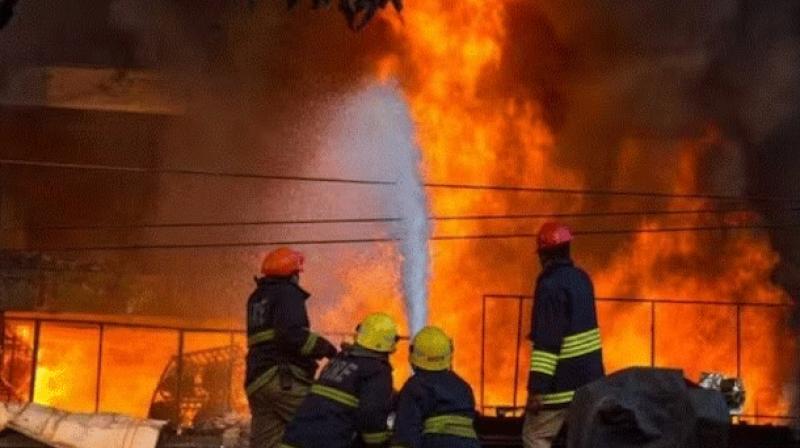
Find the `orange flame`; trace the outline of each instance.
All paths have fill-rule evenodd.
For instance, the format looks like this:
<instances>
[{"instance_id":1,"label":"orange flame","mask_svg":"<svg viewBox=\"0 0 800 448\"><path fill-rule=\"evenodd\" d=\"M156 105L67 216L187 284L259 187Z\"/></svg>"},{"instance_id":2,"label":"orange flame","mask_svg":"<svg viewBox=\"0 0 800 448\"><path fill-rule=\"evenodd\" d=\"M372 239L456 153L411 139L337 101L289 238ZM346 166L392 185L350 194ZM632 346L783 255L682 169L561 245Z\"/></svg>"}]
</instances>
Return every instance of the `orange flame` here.
<instances>
[{"instance_id":1,"label":"orange flame","mask_svg":"<svg viewBox=\"0 0 800 448\"><path fill-rule=\"evenodd\" d=\"M376 79L399 79L414 118L423 155L425 177L430 181L556 186L580 188L589 184L580 172L561 167L556 160L558 136L544 121L540 105L530 99L493 96L488 75L500 62L506 38L503 1L463 0L456 2L410 1L402 23L394 17L385 18L404 44L403 51L376 62ZM683 368L691 379L707 368L735 375L738 366L750 392L747 413L781 414L787 411L787 402L779 390L789 374L791 361L779 355L790 347L783 309L746 307L737 316L736 307L699 306L679 304L659 305L653 322L648 304L603 304L599 305L607 368L612 371L631 365L649 364L651 356L650 325L656 326L655 359L658 365ZM521 348L519 369L515 369L516 323L529 321L529 304L519 317L517 305L497 301L487 305L487 363L481 366L481 296L490 293L529 294L538 268L531 242L524 239L437 242L431 246L432 270L430 293L431 321L455 337L457 370L477 389L483 369L487 386L484 406L524 400L524 390L512 396L515 373L524 385L526 347ZM641 233L633 236L611 253L580 252L590 237L576 240L577 257L594 275L598 295L764 302L787 301L786 293L771 282L770 275L779 260L766 237L759 233L741 231L726 233ZM378 260L353 258L349 266L340 266L339 276L348 287L335 308L311 310L322 328L351 332L352 319L377 310L403 315L397 277L399 256L392 247L384 247ZM580 211L584 206L584 198L557 202L545 197L492 192L430 189L434 215L505 214L528 210L561 212ZM36 393L39 401L77 410L87 408L74 391L65 402L63 384L93 396L80 377L57 366L94 362L92 346L76 335L63 335L68 344L43 347ZM701 139L673 144L674 166L661 167L661 181L675 192L701 190L699 159L725 140L718 129L711 128ZM532 232L536 223L455 221L438 224L436 233L453 235L489 232ZM620 172L635 164L642 142L632 138L620 147ZM684 216L676 223L683 226L715 224L714 217ZM394 360L398 383L410 373L401 348ZM666 209L702 208L702 201L677 199L667 202ZM757 214L726 216L726 223L750 223ZM640 229L663 227L665 219L642 219ZM152 377L153 373L135 369L150 362L127 363L131 374ZM151 360L146 340L131 340L145 359ZM743 323L739 337L744 344L736 362L737 320ZM150 385L142 383L130 395L145 395ZM133 408L121 403L109 407L135 413ZM624 187L627 179L619 178L615 187Z\"/></svg>"},{"instance_id":2,"label":"orange flame","mask_svg":"<svg viewBox=\"0 0 800 448\"><path fill-rule=\"evenodd\" d=\"M405 44L403 54L384 57L376 66L377 79L399 78L415 120L427 181L554 186L580 188L587 184L581 173L560 167L555 157L557 138L542 118L541 107L530 99L493 96L491 72L497 68L505 44L504 3L469 0L457 2L411 2L402 21L389 17L389 24ZM779 261L766 236L754 231L720 232L643 233L633 236L612 254L585 256L600 296L619 296L737 301L787 302L787 294L771 282L770 275ZM519 319L516 306L493 304L487 310L490 317L487 365L481 366L481 295L494 292L529 293L537 269L530 241L495 240L489 241L435 243L432 248L431 320L454 335L457 348L456 368L476 387L485 369L486 404L508 403L524 399L524 392L511 396L515 367L514 332L507 329ZM736 345L737 308L679 305L658 306L655 319L655 364L683 368L689 378L696 379L701 370L718 370L733 376L739 367L749 389L757 394L787 381L791 361L781 358L773 347L791 340L779 309L742 308L741 357L737 364ZM610 371L651 362L650 307L642 304L620 305L600 304L600 318L606 346L606 361ZM554 203L547 198L485 192L430 189L434 215L513 213L536 207L537 211L568 212L582 209L582 198ZM724 146L724 136L713 126L701 138L671 144L675 167L662 167L658 180L676 192L703 190L699 163L703 156ZM759 216L754 212L724 215L720 223L712 215L640 220L640 229L652 229L671 224L688 227L753 223ZM438 223L437 234L466 234L493 231L533 231L536 224L455 222ZM786 402L777 391L770 399L760 398L759 413L786 413ZM620 146L622 169L626 163L635 164L643 142L632 139ZM665 210L712 207L714 203L676 198L665 203ZM526 348L522 349L519 377L524 386ZM614 204L645 206L645 201L619 201ZM749 337L759 326L770 330L756 338ZM756 412L755 398L748 402L747 413ZM524 326L530 317L526 308L521 318ZM580 261L583 238L576 243ZM616 187L625 187L625 178L620 178Z\"/></svg>"}]
</instances>

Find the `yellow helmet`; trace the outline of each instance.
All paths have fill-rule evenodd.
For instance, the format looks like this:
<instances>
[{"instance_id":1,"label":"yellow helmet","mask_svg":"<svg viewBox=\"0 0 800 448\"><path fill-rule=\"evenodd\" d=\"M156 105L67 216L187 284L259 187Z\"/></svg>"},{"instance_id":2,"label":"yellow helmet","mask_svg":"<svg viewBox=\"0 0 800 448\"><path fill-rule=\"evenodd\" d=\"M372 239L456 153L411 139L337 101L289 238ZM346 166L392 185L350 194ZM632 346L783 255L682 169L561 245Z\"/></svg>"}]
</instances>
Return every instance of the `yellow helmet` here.
<instances>
[{"instance_id":1,"label":"yellow helmet","mask_svg":"<svg viewBox=\"0 0 800 448\"><path fill-rule=\"evenodd\" d=\"M374 351L386 353L391 353L395 351L398 338L398 332L396 324L393 318L387 314L383 313L372 313L364 318L357 328L356 343L360 346Z\"/></svg>"},{"instance_id":2,"label":"yellow helmet","mask_svg":"<svg viewBox=\"0 0 800 448\"><path fill-rule=\"evenodd\" d=\"M413 339L410 352L410 361L412 365L418 368L431 371L446 370L450 368L452 364L453 344L451 339L438 327L428 326L419 331Z\"/></svg>"}]
</instances>

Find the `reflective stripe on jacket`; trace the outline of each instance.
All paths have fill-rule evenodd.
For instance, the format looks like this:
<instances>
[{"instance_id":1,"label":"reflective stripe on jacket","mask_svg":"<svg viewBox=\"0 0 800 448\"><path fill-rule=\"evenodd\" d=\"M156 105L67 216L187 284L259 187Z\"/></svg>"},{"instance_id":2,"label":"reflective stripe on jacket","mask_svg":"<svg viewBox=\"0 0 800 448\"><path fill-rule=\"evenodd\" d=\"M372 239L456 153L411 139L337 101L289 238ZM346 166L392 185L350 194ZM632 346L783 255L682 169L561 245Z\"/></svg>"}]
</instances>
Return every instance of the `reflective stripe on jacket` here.
<instances>
[{"instance_id":1,"label":"reflective stripe on jacket","mask_svg":"<svg viewBox=\"0 0 800 448\"><path fill-rule=\"evenodd\" d=\"M319 337L308 330L309 322L305 303L310 295L288 278L265 277L257 280L257 287L248 300L247 317L248 351L247 360L246 387L249 394L257 389L256 385L266 383L272 368L278 365L285 365L301 380L312 381L317 368L317 360L320 356L315 351Z\"/></svg>"},{"instance_id":2,"label":"reflective stripe on jacket","mask_svg":"<svg viewBox=\"0 0 800 448\"><path fill-rule=\"evenodd\" d=\"M391 447L418 448L480 448L479 442L473 424L475 416L475 404L472 390L468 384L452 371L434 371L416 370L414 375L404 385L398 397L395 431Z\"/></svg>"},{"instance_id":3,"label":"reflective stripe on jacket","mask_svg":"<svg viewBox=\"0 0 800 448\"><path fill-rule=\"evenodd\" d=\"M593 286L589 276L583 271L575 267L569 259L552 260L538 277L534 295L534 304L530 336L532 344L528 393L540 395L545 408L556 409L568 406L578 388L604 376L601 336L598 326Z\"/></svg>"},{"instance_id":4,"label":"reflective stripe on jacket","mask_svg":"<svg viewBox=\"0 0 800 448\"><path fill-rule=\"evenodd\" d=\"M362 444L369 447L383 446L390 438L387 422L391 409L392 383L391 368L388 362L388 355L370 351L359 347L352 347L339 354L325 367L292 421L287 428L283 443L287 446L297 448L351 448L354 439L359 438Z\"/></svg>"}]
</instances>

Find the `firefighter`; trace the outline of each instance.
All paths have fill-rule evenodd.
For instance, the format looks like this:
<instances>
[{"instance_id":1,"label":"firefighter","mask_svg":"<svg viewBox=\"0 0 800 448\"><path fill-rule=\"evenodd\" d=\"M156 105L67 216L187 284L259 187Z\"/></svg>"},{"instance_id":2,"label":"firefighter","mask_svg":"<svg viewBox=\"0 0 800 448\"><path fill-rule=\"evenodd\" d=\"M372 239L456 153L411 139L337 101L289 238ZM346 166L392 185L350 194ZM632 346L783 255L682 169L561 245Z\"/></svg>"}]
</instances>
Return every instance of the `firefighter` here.
<instances>
[{"instance_id":1,"label":"firefighter","mask_svg":"<svg viewBox=\"0 0 800 448\"><path fill-rule=\"evenodd\" d=\"M473 424L475 415L475 402L471 387L452 370L453 345L451 339L439 328L430 326L424 328L414 337L410 350L410 360L415 374L403 386L398 398L392 448L479 448L480 446Z\"/></svg>"},{"instance_id":2,"label":"firefighter","mask_svg":"<svg viewBox=\"0 0 800 448\"><path fill-rule=\"evenodd\" d=\"M248 300L247 322L248 342L246 389L252 416L251 448L273 448L278 446L286 426L307 394L317 368L317 360L326 357L333 357L337 352L336 348L324 338L309 331L309 322L305 303L310 295L297 284L304 260L303 255L288 248L280 248L269 253L263 261L261 272L264 276L256 279L257 287Z\"/></svg>"},{"instance_id":3,"label":"firefighter","mask_svg":"<svg viewBox=\"0 0 800 448\"><path fill-rule=\"evenodd\" d=\"M383 313L375 313L367 316L358 326L354 345L345 347L324 369L287 429L280 448L348 448L352 446L381 447L388 442L390 435L387 424L392 407L392 370L388 356L395 351L398 338L396 324L391 317Z\"/></svg>"},{"instance_id":4,"label":"firefighter","mask_svg":"<svg viewBox=\"0 0 800 448\"><path fill-rule=\"evenodd\" d=\"M600 334L597 321L594 292L591 280L585 272L574 265L570 255L570 244L573 238L569 228L560 223L548 222L541 227L537 237L538 253L542 269L535 285L531 332L532 349L525 420L523 430L523 443L525 448L549 448L563 425L567 410L577 389L604 376Z\"/></svg>"}]
</instances>

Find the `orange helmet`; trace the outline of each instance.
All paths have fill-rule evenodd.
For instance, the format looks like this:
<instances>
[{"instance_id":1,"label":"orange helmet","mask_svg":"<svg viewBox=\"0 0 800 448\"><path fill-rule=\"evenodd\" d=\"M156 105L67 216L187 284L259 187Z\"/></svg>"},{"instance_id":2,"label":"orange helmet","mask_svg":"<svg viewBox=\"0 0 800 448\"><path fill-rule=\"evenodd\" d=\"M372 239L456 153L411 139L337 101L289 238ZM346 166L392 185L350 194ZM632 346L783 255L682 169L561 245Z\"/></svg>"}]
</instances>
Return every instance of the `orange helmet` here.
<instances>
[{"instance_id":1,"label":"orange helmet","mask_svg":"<svg viewBox=\"0 0 800 448\"><path fill-rule=\"evenodd\" d=\"M547 222L543 224L538 233L537 244L539 250L545 250L554 248L570 242L573 238L571 231L566 225L556 222Z\"/></svg>"},{"instance_id":2,"label":"orange helmet","mask_svg":"<svg viewBox=\"0 0 800 448\"><path fill-rule=\"evenodd\" d=\"M304 256L299 252L293 250L287 247L282 247L272 251L266 255L262 264L261 271L265 276L284 277L288 277L303 271Z\"/></svg>"}]
</instances>

